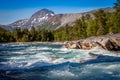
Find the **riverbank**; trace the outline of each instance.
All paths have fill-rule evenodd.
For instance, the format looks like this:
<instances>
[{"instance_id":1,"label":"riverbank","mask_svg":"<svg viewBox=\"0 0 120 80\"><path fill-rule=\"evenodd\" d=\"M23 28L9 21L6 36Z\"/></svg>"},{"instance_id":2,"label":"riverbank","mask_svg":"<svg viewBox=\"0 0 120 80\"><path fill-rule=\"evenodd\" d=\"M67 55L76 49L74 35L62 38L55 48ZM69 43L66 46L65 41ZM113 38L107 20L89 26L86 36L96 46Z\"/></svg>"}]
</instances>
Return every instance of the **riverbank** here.
<instances>
[{"instance_id":1,"label":"riverbank","mask_svg":"<svg viewBox=\"0 0 120 80\"><path fill-rule=\"evenodd\" d=\"M19 44L17 45L22 44L64 44L64 42L7 42L5 43L0 43L0 45L5 46L3 45L8 45Z\"/></svg>"},{"instance_id":2,"label":"riverbank","mask_svg":"<svg viewBox=\"0 0 120 80\"><path fill-rule=\"evenodd\" d=\"M75 41L70 41L66 42L64 46L63 47L63 48L76 49L80 49L89 50L96 47L100 47L99 48L111 51L120 51L120 34L107 34L109 35L97 36L89 37L89 38L81 40Z\"/></svg>"},{"instance_id":3,"label":"riverbank","mask_svg":"<svg viewBox=\"0 0 120 80\"><path fill-rule=\"evenodd\" d=\"M1 43L0 45L7 45L12 44L10 45L15 44L19 44L17 45L22 44L59 44L63 45L62 48L75 49L80 49L89 50L93 48L98 47L102 49L104 49L110 51L120 51L120 34L107 34L109 35L95 36L84 39L75 41L71 41L59 42L15 42L5 43Z\"/></svg>"}]
</instances>

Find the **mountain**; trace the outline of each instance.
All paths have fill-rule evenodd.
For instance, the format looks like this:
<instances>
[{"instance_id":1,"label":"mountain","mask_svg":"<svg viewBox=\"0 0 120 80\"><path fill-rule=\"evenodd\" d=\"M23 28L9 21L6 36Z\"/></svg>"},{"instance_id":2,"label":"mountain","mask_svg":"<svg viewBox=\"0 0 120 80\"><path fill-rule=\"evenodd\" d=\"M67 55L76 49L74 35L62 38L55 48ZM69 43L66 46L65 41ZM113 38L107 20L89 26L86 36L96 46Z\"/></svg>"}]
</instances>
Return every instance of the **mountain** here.
<instances>
[{"instance_id":1,"label":"mountain","mask_svg":"<svg viewBox=\"0 0 120 80\"><path fill-rule=\"evenodd\" d=\"M29 19L21 19L23 20L19 20L11 24L10 24L6 26L10 26L14 29L15 28L24 28L25 24L27 23Z\"/></svg>"},{"instance_id":2,"label":"mountain","mask_svg":"<svg viewBox=\"0 0 120 80\"><path fill-rule=\"evenodd\" d=\"M49 18L55 15L53 11L47 9L43 9L33 14L30 18L31 19L27 19L19 20L11 24L8 25L14 28L18 27L21 28L30 28L34 26L34 27L38 27L36 26L44 24L47 20Z\"/></svg>"},{"instance_id":3,"label":"mountain","mask_svg":"<svg viewBox=\"0 0 120 80\"><path fill-rule=\"evenodd\" d=\"M0 23L0 29L4 29L10 31L14 30L13 29L10 25L1 25Z\"/></svg>"},{"instance_id":4,"label":"mountain","mask_svg":"<svg viewBox=\"0 0 120 80\"><path fill-rule=\"evenodd\" d=\"M5 26L9 26L14 29L15 28L20 28L22 29L27 28L29 29L34 26L37 30L38 28L43 29L41 28L49 29L53 29L51 30L55 29L54 30L59 28L67 24L69 25L73 25L75 20L80 18L84 15L89 14L92 16L93 16L92 13L93 13L98 10L98 9L87 12L81 13L77 13L63 14L56 14L52 11L47 9L43 9L33 14L29 19L25 19L19 20L11 24ZM112 8L102 8L102 10L104 10L106 12L112 12L116 11Z\"/></svg>"},{"instance_id":5,"label":"mountain","mask_svg":"<svg viewBox=\"0 0 120 80\"><path fill-rule=\"evenodd\" d=\"M43 27L47 27L49 29L57 29L61 27L67 25L65 24L72 25L73 25L76 19L78 19L87 14L90 14L92 16L94 15L92 14L98 10L100 9L97 9L95 10L90 11L81 13L76 13L62 14L56 14L55 16L48 18L47 22L46 23L48 26L44 26ZM107 7L109 8L100 8L106 12L113 12L116 10L112 8ZM53 25L51 26L48 25ZM41 27L43 26L41 26L39 26ZM55 27L55 25L56 25L56 26Z\"/></svg>"},{"instance_id":6,"label":"mountain","mask_svg":"<svg viewBox=\"0 0 120 80\"><path fill-rule=\"evenodd\" d=\"M8 31L0 26L0 32L3 32Z\"/></svg>"},{"instance_id":7,"label":"mountain","mask_svg":"<svg viewBox=\"0 0 120 80\"><path fill-rule=\"evenodd\" d=\"M39 11L32 15L31 17L25 25L26 26L28 27L26 28L33 27L31 26L38 27L36 26L40 25L44 24L47 20L49 18L55 15L53 11L47 9L43 9Z\"/></svg>"}]
</instances>

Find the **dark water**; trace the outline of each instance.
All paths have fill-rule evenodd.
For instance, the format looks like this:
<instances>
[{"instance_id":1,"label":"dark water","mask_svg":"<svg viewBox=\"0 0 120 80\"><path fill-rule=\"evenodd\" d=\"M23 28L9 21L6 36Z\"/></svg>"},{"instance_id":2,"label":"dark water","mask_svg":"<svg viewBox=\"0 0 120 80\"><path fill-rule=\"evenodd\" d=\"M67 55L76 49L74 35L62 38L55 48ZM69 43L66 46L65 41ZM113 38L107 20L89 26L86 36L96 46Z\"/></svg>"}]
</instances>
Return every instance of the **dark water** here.
<instances>
[{"instance_id":1,"label":"dark water","mask_svg":"<svg viewBox=\"0 0 120 80\"><path fill-rule=\"evenodd\" d=\"M117 55L111 52L105 51L97 48L90 50L77 50L67 49L63 49L59 48L62 46L59 44L51 44L53 45L47 44L16 44L12 45L13 44L9 45L0 46L0 80L120 80L120 57ZM87 53L92 52L96 54L99 54L102 55L97 58L93 58ZM81 63L80 64L80 60L87 60Z\"/></svg>"}]
</instances>

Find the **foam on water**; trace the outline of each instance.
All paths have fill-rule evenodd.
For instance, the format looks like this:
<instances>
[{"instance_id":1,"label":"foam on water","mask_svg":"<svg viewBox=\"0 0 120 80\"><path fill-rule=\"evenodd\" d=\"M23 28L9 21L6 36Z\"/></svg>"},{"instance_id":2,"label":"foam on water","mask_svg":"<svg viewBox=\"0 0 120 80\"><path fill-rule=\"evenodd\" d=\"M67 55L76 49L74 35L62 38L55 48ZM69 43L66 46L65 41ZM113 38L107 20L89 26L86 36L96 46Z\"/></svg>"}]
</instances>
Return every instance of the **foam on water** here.
<instances>
[{"instance_id":1,"label":"foam on water","mask_svg":"<svg viewBox=\"0 0 120 80\"><path fill-rule=\"evenodd\" d=\"M11 56L6 58L7 59L9 59L9 62L7 62L7 66L12 63L14 63L11 65L16 65L17 63L17 66L22 67L26 67L26 65L31 65L35 63L36 62L42 62L53 63L53 64L58 63L69 62L67 61L71 62L75 62L79 63L81 59L87 60L91 59L89 54L87 53L92 52L96 54L101 54L112 55L114 54L110 54L110 52L99 49L85 50L79 50L69 49L65 49L53 48L48 46L48 47L44 45L42 46L38 46L32 45L31 47L31 45L26 47L26 43L25 45L23 44L22 44L17 47L21 46L26 48L22 50L12 51L11 52ZM57 59L52 61L52 58L54 58L54 57ZM9 45L11 46L15 46L16 49L17 45ZM15 55L16 54L18 55Z\"/></svg>"},{"instance_id":2,"label":"foam on water","mask_svg":"<svg viewBox=\"0 0 120 80\"><path fill-rule=\"evenodd\" d=\"M120 69L119 71L120 66L120 62L119 55L112 53L114 52L107 51L97 48L96 48L89 50L84 50L66 49L60 49L61 45L40 44L23 44L17 45L17 44L15 45L8 45L0 46L0 49L4 49L4 48L6 49L0 52L0 70L10 71L11 73L10 75L20 78L26 78L29 80L33 80L33 79L37 80L41 78L43 78L43 80L66 80L85 80L89 78L89 80L98 79L96 78L105 79L110 79L105 76L118 80L116 79L120 78ZM97 59L90 56L89 53L91 52L95 54L110 56L113 56L113 59L108 57L102 58L101 57ZM15 73L17 73L18 71L19 76L14 74L14 70L16 70ZM25 70L22 72L20 71ZM31 77L29 76L34 75ZM115 62L113 61L114 59L115 61ZM115 57L117 58L114 58ZM32 78L33 77L35 78ZM36 78L38 79L35 79Z\"/></svg>"},{"instance_id":3,"label":"foam on water","mask_svg":"<svg viewBox=\"0 0 120 80\"><path fill-rule=\"evenodd\" d=\"M67 70L66 71L56 70L55 71L51 71L48 73L51 77L58 78L64 77L65 78L75 77L77 76L73 73Z\"/></svg>"},{"instance_id":4,"label":"foam on water","mask_svg":"<svg viewBox=\"0 0 120 80\"><path fill-rule=\"evenodd\" d=\"M120 55L119 55L115 52L104 50L97 47L94 48L88 51L91 52L92 52L96 54L105 55L111 56L120 57Z\"/></svg>"}]
</instances>

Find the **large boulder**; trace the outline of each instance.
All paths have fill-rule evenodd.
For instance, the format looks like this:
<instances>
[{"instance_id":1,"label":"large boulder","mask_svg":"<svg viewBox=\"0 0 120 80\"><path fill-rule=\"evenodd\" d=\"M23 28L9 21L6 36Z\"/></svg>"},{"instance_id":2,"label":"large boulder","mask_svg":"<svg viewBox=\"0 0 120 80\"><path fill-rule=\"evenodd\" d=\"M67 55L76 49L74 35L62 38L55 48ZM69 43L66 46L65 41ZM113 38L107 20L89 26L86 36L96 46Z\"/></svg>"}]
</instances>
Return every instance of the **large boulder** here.
<instances>
[{"instance_id":1,"label":"large boulder","mask_svg":"<svg viewBox=\"0 0 120 80\"><path fill-rule=\"evenodd\" d=\"M92 48L97 47L97 46L102 48L106 50L108 50L119 51L120 49L120 34L109 34L107 35L95 37L92 37L85 39L77 41L72 41L66 42L64 46L63 45L64 48L77 49L87 49L88 50Z\"/></svg>"},{"instance_id":2,"label":"large boulder","mask_svg":"<svg viewBox=\"0 0 120 80\"><path fill-rule=\"evenodd\" d=\"M82 48L81 43L81 41L67 41L69 42L65 42L64 45L64 46L61 47L63 48L76 49L81 49Z\"/></svg>"}]
</instances>

